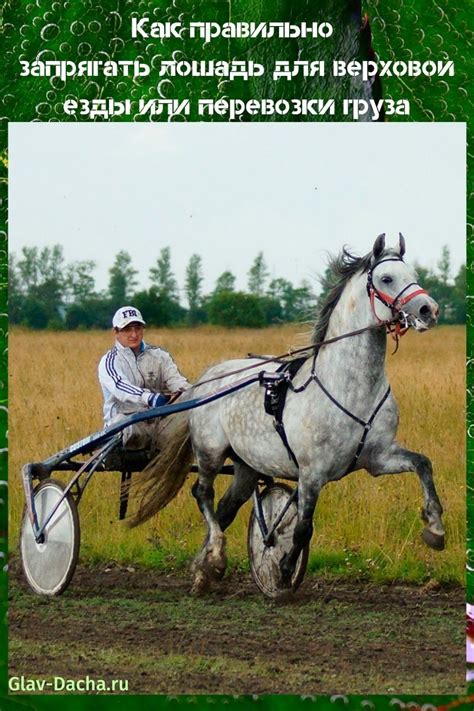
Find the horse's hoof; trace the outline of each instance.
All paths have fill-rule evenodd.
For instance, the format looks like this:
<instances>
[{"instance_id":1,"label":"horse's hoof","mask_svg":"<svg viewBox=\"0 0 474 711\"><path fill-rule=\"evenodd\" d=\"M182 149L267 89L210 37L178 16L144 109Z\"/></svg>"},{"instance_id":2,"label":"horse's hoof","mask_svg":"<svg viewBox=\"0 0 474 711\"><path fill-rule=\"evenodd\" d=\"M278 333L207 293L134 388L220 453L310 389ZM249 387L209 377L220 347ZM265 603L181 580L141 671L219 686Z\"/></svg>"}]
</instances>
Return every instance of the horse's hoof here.
<instances>
[{"instance_id":1,"label":"horse's hoof","mask_svg":"<svg viewBox=\"0 0 474 711\"><path fill-rule=\"evenodd\" d=\"M196 596L200 596L208 592L211 586L210 580L208 576L202 571L197 571L195 575L193 585L191 589L190 594Z\"/></svg>"},{"instance_id":2,"label":"horse's hoof","mask_svg":"<svg viewBox=\"0 0 474 711\"><path fill-rule=\"evenodd\" d=\"M205 570L205 574L209 579L217 582L223 579L225 573L226 567L220 567L213 565L206 560L203 564L203 569Z\"/></svg>"},{"instance_id":3,"label":"horse's hoof","mask_svg":"<svg viewBox=\"0 0 474 711\"><path fill-rule=\"evenodd\" d=\"M278 588L275 592L273 596L273 600L278 604L284 604L289 602L294 599L294 594L293 590L290 586L289 588Z\"/></svg>"},{"instance_id":4,"label":"horse's hoof","mask_svg":"<svg viewBox=\"0 0 474 711\"><path fill-rule=\"evenodd\" d=\"M214 581L218 581L222 580L225 574L226 569L227 561L226 559L220 559L219 561L206 558L204 562L203 566L207 575Z\"/></svg>"},{"instance_id":5,"label":"horse's hoof","mask_svg":"<svg viewBox=\"0 0 474 711\"><path fill-rule=\"evenodd\" d=\"M434 533L427 528L422 531L422 538L425 544L434 549L440 551L444 549L445 545L445 537L443 533L442 535Z\"/></svg>"}]
</instances>

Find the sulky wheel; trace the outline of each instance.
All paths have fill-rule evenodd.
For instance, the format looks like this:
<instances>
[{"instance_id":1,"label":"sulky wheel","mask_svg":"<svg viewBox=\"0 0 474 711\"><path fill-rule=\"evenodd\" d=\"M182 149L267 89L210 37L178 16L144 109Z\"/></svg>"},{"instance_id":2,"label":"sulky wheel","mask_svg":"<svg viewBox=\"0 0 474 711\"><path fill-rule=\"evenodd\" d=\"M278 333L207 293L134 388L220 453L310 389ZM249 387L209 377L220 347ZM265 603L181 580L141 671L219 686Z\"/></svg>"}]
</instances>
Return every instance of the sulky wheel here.
<instances>
[{"instance_id":1,"label":"sulky wheel","mask_svg":"<svg viewBox=\"0 0 474 711\"><path fill-rule=\"evenodd\" d=\"M20 537L21 556L23 570L30 587L38 594L52 596L60 595L68 586L74 573L79 553L80 539L80 526L76 503L68 493L63 499L44 532L44 539L41 543L36 542L32 527L26 509L23 518ZM42 481L34 490L34 499L38 522L40 527L53 509L64 495L64 485L60 482L49 478Z\"/></svg>"},{"instance_id":2,"label":"sulky wheel","mask_svg":"<svg viewBox=\"0 0 474 711\"><path fill-rule=\"evenodd\" d=\"M278 585L280 578L279 562L284 555L290 551L293 541L293 533L297 520L297 502L293 500L281 521L278 525L272 538L271 545L266 545L257 516L254 504L249 523L248 534L248 552L252 576L257 586L267 597L274 598L278 597L281 591ZM266 487L260 496L261 509L267 530L270 531L291 495L293 491L289 486L279 483ZM303 579L308 561L309 544L302 551L298 559L292 581L292 590L296 591Z\"/></svg>"}]
</instances>

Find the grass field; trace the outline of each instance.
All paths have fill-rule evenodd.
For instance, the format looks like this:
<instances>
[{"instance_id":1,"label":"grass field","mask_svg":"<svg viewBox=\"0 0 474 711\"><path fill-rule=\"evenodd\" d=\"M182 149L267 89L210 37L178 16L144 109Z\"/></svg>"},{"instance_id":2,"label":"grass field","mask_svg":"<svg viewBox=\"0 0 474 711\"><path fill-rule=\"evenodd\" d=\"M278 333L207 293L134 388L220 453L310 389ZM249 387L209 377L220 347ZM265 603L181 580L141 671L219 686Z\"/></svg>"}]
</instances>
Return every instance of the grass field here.
<instances>
[{"instance_id":1,"label":"grass field","mask_svg":"<svg viewBox=\"0 0 474 711\"><path fill-rule=\"evenodd\" d=\"M372 479L361 471L323 489L317 508L309 569L381 580L400 579L417 582L431 578L441 581L464 583L465 531L465 331L464 327L439 327L425 334L408 333L402 341L398 353L392 357L393 343L388 344L387 367L393 389L401 410L400 443L429 456L434 464L435 480L445 511L447 547L441 554L426 548L420 540L421 523L419 515L422 499L418 479L413 473ZM110 345L113 336L106 332L30 332L14 328L9 338L10 448L9 467L10 489L10 548L16 549L23 497L19 472L24 462L41 460L102 427L102 398L95 371L100 358ZM80 504L82 532L81 557L86 561L112 560L161 566L165 570L187 563L203 540L204 526L187 484L174 501L156 519L133 531L117 520L119 475L107 473L94 476ZM190 330L149 330L145 338L170 350L182 371L191 381L212 362L253 353L281 353L305 343L295 327L287 326L258 330L228 330L206 327ZM238 567L247 567L246 538L248 506L242 511L228 533L228 550L231 563ZM226 477L220 477L217 493L226 487Z\"/></svg>"}]
</instances>

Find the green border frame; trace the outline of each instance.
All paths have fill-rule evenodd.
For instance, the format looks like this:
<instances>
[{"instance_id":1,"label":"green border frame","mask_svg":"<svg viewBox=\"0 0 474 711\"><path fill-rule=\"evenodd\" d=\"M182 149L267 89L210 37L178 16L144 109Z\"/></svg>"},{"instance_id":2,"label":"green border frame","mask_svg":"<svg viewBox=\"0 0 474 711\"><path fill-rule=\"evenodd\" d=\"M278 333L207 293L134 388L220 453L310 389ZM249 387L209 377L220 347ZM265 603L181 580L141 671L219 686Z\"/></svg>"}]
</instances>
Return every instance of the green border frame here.
<instances>
[{"instance_id":1,"label":"green border frame","mask_svg":"<svg viewBox=\"0 0 474 711\"><path fill-rule=\"evenodd\" d=\"M119 19L134 8L160 8L166 20L173 20L177 11L187 18L218 21L263 19L298 22L307 19L331 19L352 29L347 52L351 57L372 56L370 28L363 21L359 0L320 0L312 9L302 0L209 0L193 3L187 0L133 3L126 0L81 1L81 5L70 0L48 3L43 0L5 0L0 5L1 18L0 39L7 72L0 82L1 121L0 170L0 271L0 482L7 477L6 449L8 384L7 357L7 134L9 121L57 120L53 104L66 94L60 83L45 88L43 79L18 79L18 59L21 54L32 59L43 46L35 18L41 16L42 23L58 27L58 41L55 45L56 30L52 28L48 47L60 52L61 40L70 46L68 57L80 52L81 42L103 45L117 58L130 58L126 50L140 51L128 41L128 28ZM383 80L383 89L385 97L408 98L412 104L412 114L407 120L468 121L467 259L468 271L467 387L468 399L468 525L472 526L474 511L472 466L474 461L471 430L474 426L472 321L474 245L473 226L474 222L473 161L469 122L474 110L472 97L463 90L469 78L474 78L472 44L474 15L470 0L441 0L437 3L414 0L405 5L398 0L375 0L364 3L370 18L374 46L380 58L405 59L416 53L421 60L432 55L441 37L443 48L456 62L456 76L442 82L436 79ZM222 704L230 711L250 702L258 707L275 711L303 708L397 709L396 701L388 696L313 698L283 696L249 697L109 697L101 697L100 707L117 708L126 704L128 708L173 708L193 703L206 708ZM7 687L7 576L5 570L7 515L6 487L0 484L0 662L0 708L27 708L48 709L57 705L59 699L49 696L5 696ZM439 709L471 708L474 697L432 696L414 697L399 696L400 705L411 703L411 709L428 703ZM245 97L272 95L271 85L254 81L234 84L236 93ZM311 43L288 42L278 44L278 58L293 58L297 49L310 53L314 48ZM200 59L231 55L228 42L217 42L211 47L203 47ZM191 95L218 95L218 88L209 80L193 81ZM297 95L316 96L317 82L294 82L291 88ZM68 705L73 709L91 708L97 704L97 697L68 697ZM260 50L240 40L235 46L242 55L262 61ZM146 82L137 88L126 80L121 99L128 93L146 96ZM73 80L66 91L80 95L85 90L93 93L93 89ZM468 559L474 564L474 543L468 533ZM473 600L473 577L468 576L467 596ZM112 87L103 82L98 95L110 93ZM340 87L329 87L329 92L348 91L341 81ZM169 53L176 49L170 40ZM46 91L54 92L48 99ZM50 101L50 111L44 108Z\"/></svg>"}]
</instances>

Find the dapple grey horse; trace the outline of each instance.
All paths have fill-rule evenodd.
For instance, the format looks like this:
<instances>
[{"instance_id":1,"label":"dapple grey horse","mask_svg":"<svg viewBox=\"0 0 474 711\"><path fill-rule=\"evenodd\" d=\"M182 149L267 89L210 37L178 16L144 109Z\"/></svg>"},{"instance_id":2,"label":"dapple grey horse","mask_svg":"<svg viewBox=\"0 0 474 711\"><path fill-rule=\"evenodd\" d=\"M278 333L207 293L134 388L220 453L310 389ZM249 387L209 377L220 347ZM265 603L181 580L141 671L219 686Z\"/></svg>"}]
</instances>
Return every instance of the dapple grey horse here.
<instances>
[{"instance_id":1,"label":"dapple grey horse","mask_svg":"<svg viewBox=\"0 0 474 711\"><path fill-rule=\"evenodd\" d=\"M398 408L389 387L384 367L388 328L412 327L417 331L425 331L437 323L438 305L417 283L415 274L404 261L405 241L401 234L395 248L385 248L385 235L379 235L369 255L357 258L345 250L331 262L332 285L315 321L312 337L313 346L331 339L332 343L313 350L297 372L287 393L283 416L287 446L274 427L273 419L263 408L263 388L257 383L183 415L174 436L171 427L168 444L154 467L161 482L176 476L179 469L186 469L193 453L198 466L198 478L192 490L208 527L208 535L193 564L195 592L205 591L211 580L222 577L226 565L224 532L242 505L254 492L260 474L298 481L298 519L294 529L292 548L280 561L282 595L291 588L292 577L299 555L312 538L314 513L321 487L363 467L373 476L406 472L418 473L424 499L422 517L427 525L422 534L426 544L436 549L444 548L443 512L433 481L431 462L425 455L405 449L395 439L399 417ZM186 397L202 396L233 383L242 375L228 374L255 363L248 359L224 362L208 369L201 380L210 381L193 387ZM233 459L235 476L215 511L213 482L227 457ZM265 371L275 371L279 363L265 364ZM157 497L155 512L164 504ZM339 338L355 331L355 336Z\"/></svg>"}]
</instances>

